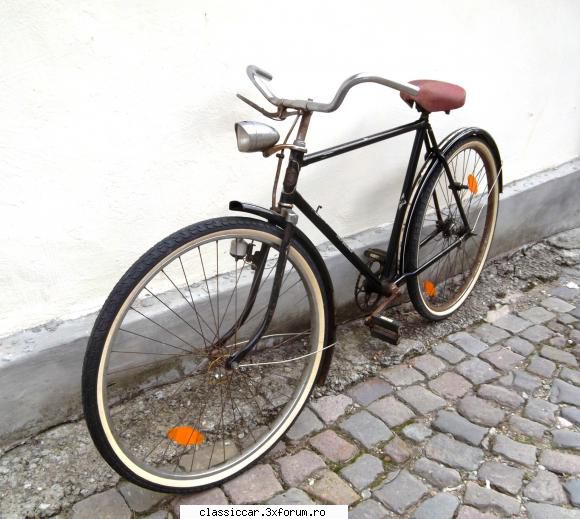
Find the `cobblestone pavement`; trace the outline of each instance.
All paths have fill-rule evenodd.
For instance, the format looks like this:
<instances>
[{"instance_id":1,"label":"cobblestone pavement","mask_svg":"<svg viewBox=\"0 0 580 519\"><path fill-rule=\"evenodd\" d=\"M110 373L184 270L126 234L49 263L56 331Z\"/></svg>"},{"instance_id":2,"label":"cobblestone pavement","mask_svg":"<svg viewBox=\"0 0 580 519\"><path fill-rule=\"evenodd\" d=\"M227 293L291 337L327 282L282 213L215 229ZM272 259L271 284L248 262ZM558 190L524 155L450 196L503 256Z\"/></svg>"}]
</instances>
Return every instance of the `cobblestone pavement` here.
<instances>
[{"instance_id":1,"label":"cobblestone pavement","mask_svg":"<svg viewBox=\"0 0 580 519\"><path fill-rule=\"evenodd\" d=\"M423 322L404 305L395 311L404 315L406 337L397 348L370 338L359 322L340 327L339 346L328 384L317 392L283 442L255 467L219 488L192 495L175 497L143 490L118 478L97 456L82 422L63 425L5 453L0 459L0 517L120 518L145 517L160 519L178 516L179 504L271 503L276 504L349 504L351 518L411 517L418 519L522 517L533 519L580 518L580 243L580 229L557 236L490 265L468 307L441 325Z\"/></svg>"}]
</instances>

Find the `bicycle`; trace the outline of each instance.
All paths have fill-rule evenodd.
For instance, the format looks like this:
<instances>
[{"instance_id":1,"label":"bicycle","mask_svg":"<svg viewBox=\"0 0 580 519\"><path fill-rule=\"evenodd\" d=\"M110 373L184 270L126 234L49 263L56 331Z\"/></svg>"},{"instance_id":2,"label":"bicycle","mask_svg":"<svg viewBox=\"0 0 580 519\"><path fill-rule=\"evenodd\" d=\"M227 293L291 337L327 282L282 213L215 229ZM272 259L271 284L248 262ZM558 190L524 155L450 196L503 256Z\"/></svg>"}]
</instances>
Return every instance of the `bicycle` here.
<instances>
[{"instance_id":1,"label":"bicycle","mask_svg":"<svg viewBox=\"0 0 580 519\"><path fill-rule=\"evenodd\" d=\"M243 96L237 96L270 120L295 119L282 144L277 130L263 123L244 121L235 125L239 151L278 156L270 209L234 200L228 208L251 216L230 216L208 220L185 227L158 243L136 261L114 288L100 312L91 333L83 367L82 387L84 412L93 441L104 459L121 475L139 485L156 491L189 492L220 484L252 465L277 443L299 415L315 385L324 383L335 347L335 315L332 280L317 249L297 225L296 208L310 220L360 273L354 295L372 335L396 344L399 337L399 323L381 314L406 282L410 299L418 312L429 320L441 320L456 311L470 294L480 274L491 245L502 186L501 160L498 149L490 134L478 128L459 129L437 144L429 119L430 113L460 108L465 102L465 90L453 84L424 80L403 83L361 73L345 80L330 103L277 98L268 87L272 75L252 65L246 69L251 82L277 110L269 112ZM349 248L296 189L300 172L305 166L409 132L416 132L387 250L369 249L363 260ZM310 154L305 143L312 113L336 111L351 88L369 81L398 90L404 101L419 111L419 120ZM286 150L290 152L280 193L276 194ZM423 144L426 151L424 167L417 170Z\"/></svg>"}]
</instances>

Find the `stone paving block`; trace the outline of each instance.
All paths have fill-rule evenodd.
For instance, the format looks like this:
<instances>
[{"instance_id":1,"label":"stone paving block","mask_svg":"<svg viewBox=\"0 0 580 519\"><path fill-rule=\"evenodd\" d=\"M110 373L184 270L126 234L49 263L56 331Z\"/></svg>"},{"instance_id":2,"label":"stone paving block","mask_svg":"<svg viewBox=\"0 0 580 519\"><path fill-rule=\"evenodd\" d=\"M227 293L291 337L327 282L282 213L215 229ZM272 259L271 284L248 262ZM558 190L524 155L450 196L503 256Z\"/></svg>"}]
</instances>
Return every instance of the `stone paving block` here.
<instances>
[{"instance_id":1,"label":"stone paving block","mask_svg":"<svg viewBox=\"0 0 580 519\"><path fill-rule=\"evenodd\" d=\"M440 488L457 487L461 482L461 477L458 471L454 469L446 467L426 458L420 458L415 463L413 470L413 472L427 480L430 483Z\"/></svg>"},{"instance_id":2,"label":"stone paving block","mask_svg":"<svg viewBox=\"0 0 580 519\"><path fill-rule=\"evenodd\" d=\"M563 367L559 375L559 378L572 383L580 386L580 370L573 370L567 367Z\"/></svg>"},{"instance_id":3,"label":"stone paving block","mask_svg":"<svg viewBox=\"0 0 580 519\"><path fill-rule=\"evenodd\" d=\"M453 372L447 372L428 383L429 388L441 396L447 399L452 399L454 400L463 396L472 389L472 384L463 377Z\"/></svg>"},{"instance_id":4,"label":"stone paving block","mask_svg":"<svg viewBox=\"0 0 580 519\"><path fill-rule=\"evenodd\" d=\"M551 378L556 370L556 364L549 360L537 356L533 356L530 363L527 368L528 371L535 374L545 378Z\"/></svg>"},{"instance_id":5,"label":"stone paving block","mask_svg":"<svg viewBox=\"0 0 580 519\"><path fill-rule=\"evenodd\" d=\"M533 323L538 324L542 324L555 318L555 314L546 310L547 309L537 306L529 309L525 311L518 313L521 317Z\"/></svg>"},{"instance_id":6,"label":"stone paving block","mask_svg":"<svg viewBox=\"0 0 580 519\"><path fill-rule=\"evenodd\" d=\"M544 357L559 363L564 364L575 367L577 367L578 363L574 355L566 351L550 346L543 346L541 350L540 354Z\"/></svg>"},{"instance_id":7,"label":"stone paving block","mask_svg":"<svg viewBox=\"0 0 580 519\"><path fill-rule=\"evenodd\" d=\"M431 428L422 423L414 423L407 426L401 431L403 435L408 439L416 443L420 443L431 437L433 433Z\"/></svg>"},{"instance_id":8,"label":"stone paving block","mask_svg":"<svg viewBox=\"0 0 580 519\"><path fill-rule=\"evenodd\" d=\"M570 312L569 313L573 316L578 319L580 319L580 305L577 305L574 310L573 310Z\"/></svg>"},{"instance_id":9,"label":"stone paving block","mask_svg":"<svg viewBox=\"0 0 580 519\"><path fill-rule=\"evenodd\" d=\"M393 462L399 464L406 462L413 454L412 450L410 448L403 440L396 436L383 448L383 454L385 454L385 459Z\"/></svg>"},{"instance_id":10,"label":"stone paving block","mask_svg":"<svg viewBox=\"0 0 580 519\"><path fill-rule=\"evenodd\" d=\"M510 516L519 515L520 507L520 503L517 499L505 495L494 490L485 488L474 482L468 482L466 485L466 491L464 497L464 503L475 507L483 511L491 511L499 513L502 515Z\"/></svg>"},{"instance_id":11,"label":"stone paving block","mask_svg":"<svg viewBox=\"0 0 580 519\"><path fill-rule=\"evenodd\" d=\"M531 395L541 384L541 379L521 369L515 369L514 371L502 377L497 381L504 386L513 388L519 391L524 391Z\"/></svg>"},{"instance_id":12,"label":"stone paving block","mask_svg":"<svg viewBox=\"0 0 580 519\"><path fill-rule=\"evenodd\" d=\"M415 416L414 412L408 407L397 400L396 398L389 396L373 403L368 408L368 410L380 418L390 427L395 427L409 421L411 419Z\"/></svg>"},{"instance_id":13,"label":"stone paving block","mask_svg":"<svg viewBox=\"0 0 580 519\"><path fill-rule=\"evenodd\" d=\"M455 344L468 354L477 356L488 348L488 345L477 338L465 332L458 332L447 337L451 342Z\"/></svg>"},{"instance_id":14,"label":"stone paving block","mask_svg":"<svg viewBox=\"0 0 580 519\"><path fill-rule=\"evenodd\" d=\"M304 408L296 421L288 431L285 436L292 441L297 441L313 433L323 429L324 425L309 408Z\"/></svg>"},{"instance_id":15,"label":"stone paving block","mask_svg":"<svg viewBox=\"0 0 580 519\"><path fill-rule=\"evenodd\" d=\"M498 434L495 438L493 446L493 452L500 454L506 458L515 462L531 467L533 467L536 461L537 448L533 445L517 442L502 434Z\"/></svg>"},{"instance_id":16,"label":"stone paving block","mask_svg":"<svg viewBox=\"0 0 580 519\"><path fill-rule=\"evenodd\" d=\"M533 343L537 343L542 342L548 339L554 335L554 332L542 325L535 325L521 332L520 336L528 340Z\"/></svg>"},{"instance_id":17,"label":"stone paving block","mask_svg":"<svg viewBox=\"0 0 580 519\"><path fill-rule=\"evenodd\" d=\"M348 390L348 394L356 401L362 405L365 406L379 398L386 395L390 395L393 391L392 386L383 380L377 377L378 378L372 378L358 384Z\"/></svg>"},{"instance_id":18,"label":"stone paving block","mask_svg":"<svg viewBox=\"0 0 580 519\"><path fill-rule=\"evenodd\" d=\"M310 450L302 450L295 454L282 457L277 460L283 480L289 485L293 486L297 485L303 481L314 472L326 467L324 460Z\"/></svg>"},{"instance_id":19,"label":"stone paving block","mask_svg":"<svg viewBox=\"0 0 580 519\"><path fill-rule=\"evenodd\" d=\"M567 504L567 497L561 484L558 477L551 472L544 470L539 470L536 476L528 483L523 492L524 496L533 501L555 504Z\"/></svg>"},{"instance_id":20,"label":"stone paving block","mask_svg":"<svg viewBox=\"0 0 580 519\"><path fill-rule=\"evenodd\" d=\"M535 349L533 345L528 341L517 336L514 336L505 341L505 345L515 352L525 357L529 356Z\"/></svg>"},{"instance_id":21,"label":"stone paving block","mask_svg":"<svg viewBox=\"0 0 580 519\"><path fill-rule=\"evenodd\" d=\"M459 505L459 499L455 496L451 494L440 493L426 500L419 506L412 517L415 519L452 519Z\"/></svg>"},{"instance_id":22,"label":"stone paving block","mask_svg":"<svg viewBox=\"0 0 580 519\"><path fill-rule=\"evenodd\" d=\"M576 474L580 473L580 456L558 451L547 449L542 451L539 462L548 469L559 474Z\"/></svg>"},{"instance_id":23,"label":"stone paving block","mask_svg":"<svg viewBox=\"0 0 580 519\"><path fill-rule=\"evenodd\" d=\"M481 466L478 473L479 479L484 482L489 481L492 486L501 491L514 495L518 494L521 489L524 472L522 469L509 466L505 464L494 461L488 461Z\"/></svg>"},{"instance_id":24,"label":"stone paving block","mask_svg":"<svg viewBox=\"0 0 580 519\"><path fill-rule=\"evenodd\" d=\"M580 388L558 379L553 382L550 394L550 401L556 403L565 403L580 406Z\"/></svg>"},{"instance_id":25,"label":"stone paving block","mask_svg":"<svg viewBox=\"0 0 580 519\"><path fill-rule=\"evenodd\" d=\"M463 362L456 366L457 371L471 382L476 385L488 382L497 378L500 376L488 363L476 358L472 358Z\"/></svg>"},{"instance_id":26,"label":"stone paving block","mask_svg":"<svg viewBox=\"0 0 580 519\"><path fill-rule=\"evenodd\" d=\"M508 371L512 369L523 361L524 357L503 346L493 346L480 354L480 358L484 359L490 363L495 367L503 371Z\"/></svg>"},{"instance_id":27,"label":"stone paving block","mask_svg":"<svg viewBox=\"0 0 580 519\"><path fill-rule=\"evenodd\" d=\"M470 471L477 469L483 458L483 452L481 449L469 446L446 435L442 434L437 434L427 443L426 450L426 455L433 460L439 461L451 467Z\"/></svg>"},{"instance_id":28,"label":"stone paving block","mask_svg":"<svg viewBox=\"0 0 580 519\"><path fill-rule=\"evenodd\" d=\"M498 404L514 409L519 408L525 401L519 394L504 387L497 385L485 384L480 386L477 392L477 395L488 400L492 400Z\"/></svg>"},{"instance_id":29,"label":"stone paving block","mask_svg":"<svg viewBox=\"0 0 580 519\"><path fill-rule=\"evenodd\" d=\"M557 315L558 322L567 325L575 322L577 319L570 314L566 313L562 313Z\"/></svg>"},{"instance_id":30,"label":"stone paving block","mask_svg":"<svg viewBox=\"0 0 580 519\"><path fill-rule=\"evenodd\" d=\"M580 507L580 479L572 479L564 483L564 487L569 497L570 502L573 506Z\"/></svg>"},{"instance_id":31,"label":"stone paving block","mask_svg":"<svg viewBox=\"0 0 580 519\"><path fill-rule=\"evenodd\" d=\"M349 519L383 519L390 515L387 511L381 504L376 501L372 499L368 499L359 504L351 510L348 514Z\"/></svg>"},{"instance_id":32,"label":"stone paving block","mask_svg":"<svg viewBox=\"0 0 580 519\"><path fill-rule=\"evenodd\" d=\"M549 329L557 334L565 335L568 331L568 327L562 324L556 320L552 320L545 324ZM555 344L554 339L559 336L551 338L549 342L554 345L561 347L565 345L565 340L564 336L559 338L563 340L561 344Z\"/></svg>"},{"instance_id":33,"label":"stone paving block","mask_svg":"<svg viewBox=\"0 0 580 519\"><path fill-rule=\"evenodd\" d=\"M580 433L573 431L562 429L552 431L553 441L553 446L560 448L576 450L580 450Z\"/></svg>"},{"instance_id":34,"label":"stone paving block","mask_svg":"<svg viewBox=\"0 0 580 519\"><path fill-rule=\"evenodd\" d=\"M544 307L549 311L557 313L562 313L569 312L574 310L574 306L563 300L556 297L550 297L543 300L540 304Z\"/></svg>"},{"instance_id":35,"label":"stone paving block","mask_svg":"<svg viewBox=\"0 0 580 519\"><path fill-rule=\"evenodd\" d=\"M340 471L341 476L349 482L351 483L354 488L360 491L369 486L380 475L384 472L383 463L377 458L368 454L363 454L353 463L347 466Z\"/></svg>"},{"instance_id":36,"label":"stone paving block","mask_svg":"<svg viewBox=\"0 0 580 519\"><path fill-rule=\"evenodd\" d=\"M514 431L520 433L538 440L542 439L547 428L543 425L538 423L516 415L511 415L509 422L510 429Z\"/></svg>"},{"instance_id":37,"label":"stone paving block","mask_svg":"<svg viewBox=\"0 0 580 519\"><path fill-rule=\"evenodd\" d=\"M426 389L420 386L412 386L401 390L398 393L399 398L408 404L419 413L423 414L427 414L445 406L447 401L432 393Z\"/></svg>"},{"instance_id":38,"label":"stone paving block","mask_svg":"<svg viewBox=\"0 0 580 519\"><path fill-rule=\"evenodd\" d=\"M373 448L379 443L389 440L393 435L389 428L383 422L366 411L363 410L350 417L340 425L341 428L364 445L367 448Z\"/></svg>"},{"instance_id":39,"label":"stone paving block","mask_svg":"<svg viewBox=\"0 0 580 519\"><path fill-rule=\"evenodd\" d=\"M474 332L482 341L489 345L494 344L502 340L504 340L510 337L509 333L502 329L487 323L484 323L476 328Z\"/></svg>"},{"instance_id":40,"label":"stone paving block","mask_svg":"<svg viewBox=\"0 0 580 519\"><path fill-rule=\"evenodd\" d=\"M528 519L580 519L580 511L547 504L534 503L530 502L525 505L526 510L528 514Z\"/></svg>"},{"instance_id":41,"label":"stone paving block","mask_svg":"<svg viewBox=\"0 0 580 519\"><path fill-rule=\"evenodd\" d=\"M513 314L508 314L496 320L493 324L497 327L501 328L515 334L520 332L532 325L532 323Z\"/></svg>"},{"instance_id":42,"label":"stone paving block","mask_svg":"<svg viewBox=\"0 0 580 519\"><path fill-rule=\"evenodd\" d=\"M558 348L565 348L568 346L568 342L565 336L558 335L554 337L553 337L548 341L550 345L551 345Z\"/></svg>"},{"instance_id":43,"label":"stone paving block","mask_svg":"<svg viewBox=\"0 0 580 519\"><path fill-rule=\"evenodd\" d=\"M433 353L451 364L457 364L465 358L465 353L450 344L446 343L441 343L436 345L432 349Z\"/></svg>"},{"instance_id":44,"label":"stone paving block","mask_svg":"<svg viewBox=\"0 0 580 519\"><path fill-rule=\"evenodd\" d=\"M499 516L495 514L487 512L481 512L475 508L468 506L461 506L456 519L499 519Z\"/></svg>"},{"instance_id":45,"label":"stone paving block","mask_svg":"<svg viewBox=\"0 0 580 519\"><path fill-rule=\"evenodd\" d=\"M173 501L172 506L173 511L176 517L179 517L179 507L182 505L227 505L228 501L223 491L219 488L211 488L211 489L178 498Z\"/></svg>"},{"instance_id":46,"label":"stone paving block","mask_svg":"<svg viewBox=\"0 0 580 519\"><path fill-rule=\"evenodd\" d=\"M115 489L111 489L102 493L96 494L76 503L72 509L72 519L92 519L96 517L100 519L131 519L132 513L121 495Z\"/></svg>"},{"instance_id":47,"label":"stone paving block","mask_svg":"<svg viewBox=\"0 0 580 519\"><path fill-rule=\"evenodd\" d=\"M350 505L361 498L335 473L327 470L318 474L312 484L308 483L303 485L302 489L319 500L331 504L343 504Z\"/></svg>"},{"instance_id":48,"label":"stone paving block","mask_svg":"<svg viewBox=\"0 0 580 519\"><path fill-rule=\"evenodd\" d=\"M270 499L267 503L273 505L313 505L315 504L305 492L299 489L295 488L291 488L291 489Z\"/></svg>"},{"instance_id":49,"label":"stone paving block","mask_svg":"<svg viewBox=\"0 0 580 519\"><path fill-rule=\"evenodd\" d=\"M133 511L141 513L147 511L167 497L167 494L156 492L142 488L127 481L123 481L119 486L118 489L129 506Z\"/></svg>"},{"instance_id":50,"label":"stone paving block","mask_svg":"<svg viewBox=\"0 0 580 519\"><path fill-rule=\"evenodd\" d=\"M438 412L437 416L432 425L436 429L454 436L457 440L464 441L472 445L476 446L480 445L484 437L487 433L488 429L479 426L472 423L457 413L444 410Z\"/></svg>"},{"instance_id":51,"label":"stone paving block","mask_svg":"<svg viewBox=\"0 0 580 519\"><path fill-rule=\"evenodd\" d=\"M505 412L498 407L491 403L475 396L467 396L459 401L458 410L460 413L471 421L483 426L496 426L505 418Z\"/></svg>"},{"instance_id":52,"label":"stone paving block","mask_svg":"<svg viewBox=\"0 0 580 519\"><path fill-rule=\"evenodd\" d=\"M530 398L527 403L524 409L524 416L534 421L542 423L546 425L553 425L556 420L555 414L558 410L558 406L541 399L535 398Z\"/></svg>"},{"instance_id":53,"label":"stone paving block","mask_svg":"<svg viewBox=\"0 0 580 519\"><path fill-rule=\"evenodd\" d=\"M572 302L578 297L579 293L579 289L575 288L571 288L566 286L558 286L560 287L555 287L550 290L550 295L557 298L570 302Z\"/></svg>"},{"instance_id":54,"label":"stone paving block","mask_svg":"<svg viewBox=\"0 0 580 519\"><path fill-rule=\"evenodd\" d=\"M431 378L435 377L441 373L446 370L447 366L444 362L437 357L431 354L425 354L420 356L413 359L412 364L415 368L425 375L427 378Z\"/></svg>"},{"instance_id":55,"label":"stone paving block","mask_svg":"<svg viewBox=\"0 0 580 519\"><path fill-rule=\"evenodd\" d=\"M336 434L336 432L332 430L326 430L310 439L310 444L319 452L329 460L336 463L340 462L344 462L350 459L358 453L358 448L354 445L345 440Z\"/></svg>"},{"instance_id":56,"label":"stone paving block","mask_svg":"<svg viewBox=\"0 0 580 519\"><path fill-rule=\"evenodd\" d=\"M310 406L323 421L327 424L333 423L337 419L344 414L346 410L353 402L351 398L345 395L334 395L332 396L325 396L311 402Z\"/></svg>"},{"instance_id":57,"label":"stone paving block","mask_svg":"<svg viewBox=\"0 0 580 519\"><path fill-rule=\"evenodd\" d=\"M419 501L422 497L428 493L428 488L420 481L405 470L402 470L392 478L388 480L376 490L374 491L374 495L386 506L390 509L400 514Z\"/></svg>"},{"instance_id":58,"label":"stone paving block","mask_svg":"<svg viewBox=\"0 0 580 519\"><path fill-rule=\"evenodd\" d=\"M580 409L579 409L575 407L563 407L565 408L561 408L561 414L563 417L577 425L580 425Z\"/></svg>"},{"instance_id":59,"label":"stone paving block","mask_svg":"<svg viewBox=\"0 0 580 519\"><path fill-rule=\"evenodd\" d=\"M230 499L233 504L249 504L258 503L268 500L278 493L284 490L276 478L275 474L271 466L262 464L263 465L257 465L238 476L234 479L227 482L223 485L223 489Z\"/></svg>"},{"instance_id":60,"label":"stone paving block","mask_svg":"<svg viewBox=\"0 0 580 519\"><path fill-rule=\"evenodd\" d=\"M424 380L424 376L420 372L413 368L405 365L398 365L382 370L379 374L395 386L407 386Z\"/></svg>"}]
</instances>

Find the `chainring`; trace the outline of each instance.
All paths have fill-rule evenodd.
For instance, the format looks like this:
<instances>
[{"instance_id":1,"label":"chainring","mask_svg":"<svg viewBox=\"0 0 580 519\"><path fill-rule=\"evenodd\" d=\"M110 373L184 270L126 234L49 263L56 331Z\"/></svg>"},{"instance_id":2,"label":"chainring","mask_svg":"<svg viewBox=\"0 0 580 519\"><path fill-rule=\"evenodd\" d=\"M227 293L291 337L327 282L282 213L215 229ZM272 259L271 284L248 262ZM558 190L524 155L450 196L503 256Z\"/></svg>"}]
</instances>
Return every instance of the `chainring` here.
<instances>
[{"instance_id":1,"label":"chainring","mask_svg":"<svg viewBox=\"0 0 580 519\"><path fill-rule=\"evenodd\" d=\"M355 296L355 301L360 310L365 313L370 313L377 307L381 297L380 293L368 290L366 279L362 274L359 274L355 286L354 294ZM375 260L369 260L367 264L371 271L379 276L382 272L383 268L382 262Z\"/></svg>"}]
</instances>

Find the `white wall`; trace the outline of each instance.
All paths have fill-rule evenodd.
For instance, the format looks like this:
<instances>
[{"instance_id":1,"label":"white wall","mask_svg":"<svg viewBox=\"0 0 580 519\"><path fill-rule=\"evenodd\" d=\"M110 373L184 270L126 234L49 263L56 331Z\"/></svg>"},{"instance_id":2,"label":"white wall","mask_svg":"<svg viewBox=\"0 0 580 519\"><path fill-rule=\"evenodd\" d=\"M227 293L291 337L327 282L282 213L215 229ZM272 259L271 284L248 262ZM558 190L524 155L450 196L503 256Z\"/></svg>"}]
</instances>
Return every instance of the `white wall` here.
<instances>
[{"instance_id":1,"label":"white wall","mask_svg":"<svg viewBox=\"0 0 580 519\"><path fill-rule=\"evenodd\" d=\"M327 102L345 76L363 70L399 79L432 78L458 82L468 90L466 106L450 116L438 114L431 119L440 137L459 125L478 125L492 132L504 157L505 180L509 182L580 155L580 31L580 2L574 0L446 1L387 2L382 0L356 2L270 1L52 1L3 0L0 4L0 299L0 336L50 320L75 317L97 309L119 276L147 248L173 230L195 221L224 214L231 198L268 204L275 159L237 153L232 129L236 120L260 117L233 96L238 91L259 100L244 73L246 64L256 63L274 74L273 90L285 97L310 97ZM390 220L410 140L405 137L304 169L299 188L344 235ZM313 117L308 148L313 150L408 121L416 115L399 100L396 93L374 84L355 88L338 113Z\"/></svg>"}]
</instances>

